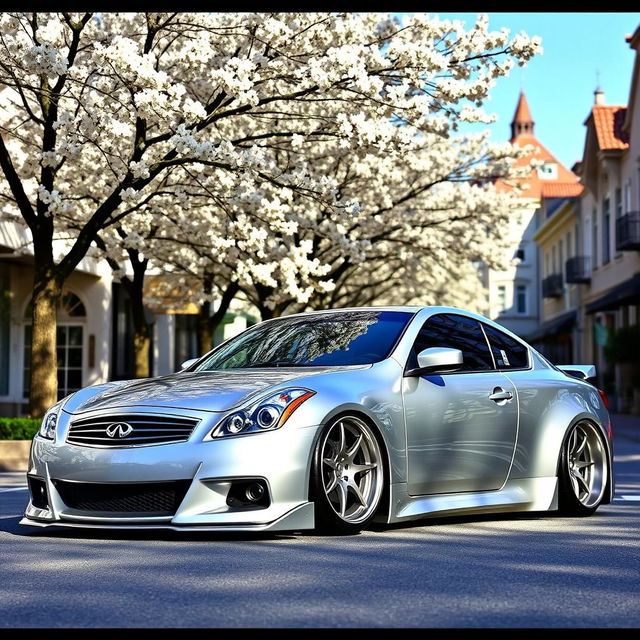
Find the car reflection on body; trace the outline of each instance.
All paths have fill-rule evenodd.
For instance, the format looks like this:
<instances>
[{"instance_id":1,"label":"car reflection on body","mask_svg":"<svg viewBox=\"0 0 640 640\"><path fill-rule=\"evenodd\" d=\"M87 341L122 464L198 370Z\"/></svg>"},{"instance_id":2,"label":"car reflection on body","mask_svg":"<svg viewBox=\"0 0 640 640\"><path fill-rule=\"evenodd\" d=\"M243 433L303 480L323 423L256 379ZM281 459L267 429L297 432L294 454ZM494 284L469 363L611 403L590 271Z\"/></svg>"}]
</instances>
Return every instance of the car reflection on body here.
<instances>
[{"instance_id":1,"label":"car reflection on body","mask_svg":"<svg viewBox=\"0 0 640 640\"><path fill-rule=\"evenodd\" d=\"M355 533L373 522L395 523L432 515L512 511L559 510L568 515L589 515L613 493L611 427L603 393L586 381L595 368L579 364L558 369L518 337L488 319L458 309L443 307L370 307L296 314L259 323L186 365L181 372L154 379L115 382L84 388L50 408L33 442L28 471L30 498L22 524L122 528L171 528L181 530L251 531L316 529L336 533Z\"/></svg>"}]
</instances>

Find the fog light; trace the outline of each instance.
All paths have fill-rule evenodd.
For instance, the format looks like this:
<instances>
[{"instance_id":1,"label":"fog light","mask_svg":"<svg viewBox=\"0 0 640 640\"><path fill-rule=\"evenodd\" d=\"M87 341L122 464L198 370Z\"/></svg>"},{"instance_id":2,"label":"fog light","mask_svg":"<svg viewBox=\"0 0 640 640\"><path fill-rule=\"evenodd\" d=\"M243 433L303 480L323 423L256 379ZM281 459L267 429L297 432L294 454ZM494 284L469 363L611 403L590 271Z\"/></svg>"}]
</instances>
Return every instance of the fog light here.
<instances>
[{"instance_id":1,"label":"fog light","mask_svg":"<svg viewBox=\"0 0 640 640\"><path fill-rule=\"evenodd\" d=\"M265 479L243 479L233 480L229 489L226 502L229 507L233 509L244 510L249 510L267 508L270 504L270 497Z\"/></svg>"},{"instance_id":2,"label":"fog light","mask_svg":"<svg viewBox=\"0 0 640 640\"><path fill-rule=\"evenodd\" d=\"M28 476L28 483L29 489L31 496L31 501L34 507L41 509L49 509L49 500L45 481L39 478Z\"/></svg>"},{"instance_id":3,"label":"fog light","mask_svg":"<svg viewBox=\"0 0 640 640\"><path fill-rule=\"evenodd\" d=\"M251 502L258 502L264 496L265 490L264 486L261 484L256 482L247 486L245 493L246 498Z\"/></svg>"}]
</instances>

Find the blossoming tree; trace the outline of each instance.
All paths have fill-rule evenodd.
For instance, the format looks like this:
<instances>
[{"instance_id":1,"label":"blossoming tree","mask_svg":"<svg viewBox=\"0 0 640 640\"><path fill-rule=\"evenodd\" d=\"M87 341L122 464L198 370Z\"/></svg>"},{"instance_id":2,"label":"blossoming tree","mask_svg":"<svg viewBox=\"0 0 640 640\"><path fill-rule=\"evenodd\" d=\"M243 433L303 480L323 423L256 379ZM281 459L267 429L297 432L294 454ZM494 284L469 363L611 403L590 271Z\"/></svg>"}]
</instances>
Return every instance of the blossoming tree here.
<instances>
[{"instance_id":1,"label":"blossoming tree","mask_svg":"<svg viewBox=\"0 0 640 640\"><path fill-rule=\"evenodd\" d=\"M483 118L479 105L495 80L516 62L523 63L535 53L540 43L521 34L509 39L507 31L489 31L486 18L467 29L460 23L417 14L401 26L388 16L369 14L55 14L0 14L0 129L0 165L4 178L0 186L7 215L27 226L33 238L34 271L30 414L40 416L56 397L55 352L56 305L66 280L102 232L151 205L159 196L180 198L175 188L163 186L170 171L194 181L183 193L200 190L199 176L205 176L212 201L239 198L256 203L245 217L249 228L257 211L266 225L287 224L286 209L290 200L314 202L331 216L356 213L356 204L338 197L332 178L319 175L306 160L317 144L332 143L355 154L370 146L397 156L420 135L446 136L453 122ZM69 237L63 256L54 252L54 238ZM263 209L261 194L267 184L271 194Z\"/></svg>"}]
</instances>

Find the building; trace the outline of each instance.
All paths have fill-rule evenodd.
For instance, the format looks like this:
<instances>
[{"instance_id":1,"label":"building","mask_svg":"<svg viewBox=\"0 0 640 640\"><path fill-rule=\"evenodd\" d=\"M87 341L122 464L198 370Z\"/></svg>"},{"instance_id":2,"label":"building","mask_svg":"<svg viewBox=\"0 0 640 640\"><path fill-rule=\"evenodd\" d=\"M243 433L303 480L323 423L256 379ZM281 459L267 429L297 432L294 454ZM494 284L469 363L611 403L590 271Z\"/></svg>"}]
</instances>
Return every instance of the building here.
<instances>
[{"instance_id":1,"label":"building","mask_svg":"<svg viewBox=\"0 0 640 640\"><path fill-rule=\"evenodd\" d=\"M522 167L535 159L541 163L539 168L534 170L525 178L507 182L499 181L496 188L503 190L513 189L516 184L522 188L520 195L522 205L509 231L511 241L508 258L513 259L513 265L504 271L488 270L485 280L489 295L489 316L514 332L526 338L538 330L540 318L540 298L539 291L540 269L537 246L534 241L534 235L538 227L549 218L565 198L578 196L582 189L577 176L561 164L535 136L535 124L524 92L520 92L512 123L510 143L523 147L530 146L534 149L531 154L519 160L517 164Z\"/></svg>"},{"instance_id":2,"label":"building","mask_svg":"<svg viewBox=\"0 0 640 640\"><path fill-rule=\"evenodd\" d=\"M111 342L110 314L104 312L111 308L112 301L110 268L105 264L85 258L68 280L58 315L57 341L59 370L58 379L61 398L74 389L106 380L109 376L109 350ZM29 350L31 331L30 303L33 285L33 254L22 250L30 245L30 234L15 222L3 221L0 225L0 293L2 302L0 312L0 415L20 415L24 413L29 392Z\"/></svg>"},{"instance_id":3,"label":"building","mask_svg":"<svg viewBox=\"0 0 640 640\"><path fill-rule=\"evenodd\" d=\"M528 337L530 342L556 364L566 364L581 362L581 326L578 321L580 302L580 285L588 276L585 272L584 258L577 257L580 252L580 219L579 198L574 196L562 200L549 216L541 216L540 226L534 235L534 239L540 248L541 274L540 328Z\"/></svg>"},{"instance_id":4,"label":"building","mask_svg":"<svg viewBox=\"0 0 640 640\"><path fill-rule=\"evenodd\" d=\"M637 327L640 322L640 25L627 41L636 54L627 105L606 105L603 91L597 91L595 103L585 122L586 134L581 179L586 188L581 199L582 250L585 262L590 265L590 277L582 293L581 317L584 325L583 356L586 361L594 362L598 369L598 381L613 398L618 410L640 412L640 351L625 358L623 354L614 355L609 349L625 329Z\"/></svg>"},{"instance_id":5,"label":"building","mask_svg":"<svg viewBox=\"0 0 640 640\"><path fill-rule=\"evenodd\" d=\"M528 337L533 344L555 363L583 362L596 364L597 384L607 392L614 410L640 413L640 26L627 40L635 55L628 105L606 105L604 91L598 88L594 93L594 104L584 123L586 130L583 158L574 168L583 187L577 193L573 190L557 200L557 205L543 198L538 228L533 237L541 253L540 327Z\"/></svg>"},{"instance_id":6,"label":"building","mask_svg":"<svg viewBox=\"0 0 640 640\"><path fill-rule=\"evenodd\" d=\"M111 269L105 261L84 258L67 282L58 313L57 341L59 398L82 387L115 379L134 378L133 327L128 296L123 286L113 281ZM4 220L0 224L0 415L17 416L25 414L29 392L29 351L31 331L30 303L33 286L34 269L30 233L16 222ZM170 302L162 307L149 305L149 319L153 326L151 369L153 375L163 375L178 370L182 361L197 355L195 306ZM250 320L240 304L236 304L216 335L216 344L242 331Z\"/></svg>"}]
</instances>

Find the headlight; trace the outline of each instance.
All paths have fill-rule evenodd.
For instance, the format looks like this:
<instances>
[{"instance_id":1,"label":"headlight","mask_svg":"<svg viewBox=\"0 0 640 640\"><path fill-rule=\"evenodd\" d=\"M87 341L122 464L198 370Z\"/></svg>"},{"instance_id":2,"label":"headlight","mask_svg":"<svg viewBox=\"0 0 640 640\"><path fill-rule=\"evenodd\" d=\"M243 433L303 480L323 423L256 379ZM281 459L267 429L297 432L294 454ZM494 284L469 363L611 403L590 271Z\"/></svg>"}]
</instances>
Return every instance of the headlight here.
<instances>
[{"instance_id":1,"label":"headlight","mask_svg":"<svg viewBox=\"0 0 640 640\"><path fill-rule=\"evenodd\" d=\"M51 440L55 439L56 430L58 413L62 404L62 400L54 405L46 412L37 435L43 438Z\"/></svg>"},{"instance_id":2,"label":"headlight","mask_svg":"<svg viewBox=\"0 0 640 640\"><path fill-rule=\"evenodd\" d=\"M221 437L279 429L300 405L316 393L305 388L293 388L284 390L261 400L245 409L233 412L221 421L211 432L212 437Z\"/></svg>"}]
</instances>

